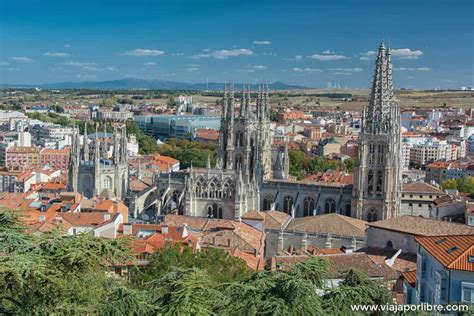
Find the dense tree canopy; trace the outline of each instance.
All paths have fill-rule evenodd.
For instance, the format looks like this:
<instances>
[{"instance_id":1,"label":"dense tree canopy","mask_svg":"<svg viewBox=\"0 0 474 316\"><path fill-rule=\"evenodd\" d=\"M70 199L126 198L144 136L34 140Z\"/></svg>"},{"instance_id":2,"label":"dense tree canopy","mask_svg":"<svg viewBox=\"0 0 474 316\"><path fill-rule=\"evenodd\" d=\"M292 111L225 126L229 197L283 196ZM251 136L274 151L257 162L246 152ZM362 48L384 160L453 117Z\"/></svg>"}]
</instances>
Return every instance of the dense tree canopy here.
<instances>
[{"instance_id":1,"label":"dense tree canopy","mask_svg":"<svg viewBox=\"0 0 474 316\"><path fill-rule=\"evenodd\" d=\"M451 179L447 180L442 183L442 188L445 189L456 189L460 192L469 193L474 193L474 177L462 176L464 177L462 177L458 179Z\"/></svg>"},{"instance_id":2,"label":"dense tree canopy","mask_svg":"<svg viewBox=\"0 0 474 316\"><path fill-rule=\"evenodd\" d=\"M57 231L40 235L30 235L13 211L0 209L0 314L41 315L87 314L92 315L297 315L320 315L324 314L351 315L350 304L385 304L391 301L387 289L379 284L354 271L347 271L339 288L325 288L329 269L328 262L322 257L311 257L305 262L286 267L277 272L266 271L255 273L248 272L242 260L232 257L225 251L213 248L203 249L197 255L188 249L169 245L152 257L148 267L137 269L127 278L109 277L106 273L107 266L113 263L135 262L130 252L128 239L109 240L85 234L64 237Z\"/></svg>"},{"instance_id":3,"label":"dense tree canopy","mask_svg":"<svg viewBox=\"0 0 474 316\"><path fill-rule=\"evenodd\" d=\"M306 175L329 170L344 170L348 172L353 172L355 165L355 161L351 158L347 158L342 162L339 160L334 160L328 159L324 157L318 156L311 156L305 152L299 149L289 149L290 167L290 174L298 179L303 179Z\"/></svg>"},{"instance_id":4,"label":"dense tree canopy","mask_svg":"<svg viewBox=\"0 0 474 316\"><path fill-rule=\"evenodd\" d=\"M215 144L194 141L173 139L168 139L165 144L159 146L158 151L161 155L171 156L172 157L179 160L182 168L189 168L192 161L193 167L206 167L208 156L211 161L211 165L214 166L215 164L216 151L217 147Z\"/></svg>"}]
</instances>

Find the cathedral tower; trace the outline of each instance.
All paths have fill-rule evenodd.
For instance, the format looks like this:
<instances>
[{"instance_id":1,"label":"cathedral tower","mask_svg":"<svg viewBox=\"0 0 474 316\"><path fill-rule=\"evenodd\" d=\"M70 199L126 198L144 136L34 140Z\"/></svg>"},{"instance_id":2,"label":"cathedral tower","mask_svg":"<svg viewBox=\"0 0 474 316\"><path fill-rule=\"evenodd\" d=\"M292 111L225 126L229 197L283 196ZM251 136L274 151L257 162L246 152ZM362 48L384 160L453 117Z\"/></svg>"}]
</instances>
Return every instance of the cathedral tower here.
<instances>
[{"instance_id":1,"label":"cathedral tower","mask_svg":"<svg viewBox=\"0 0 474 316\"><path fill-rule=\"evenodd\" d=\"M386 50L382 41L379 47L378 54L375 65L375 73L369 103L364 109L362 129L359 138L359 159L354 176L352 207L352 216L369 222L397 217L400 211L401 185L401 132L400 111L395 101L392 78L392 66L390 49Z\"/></svg>"}]
</instances>

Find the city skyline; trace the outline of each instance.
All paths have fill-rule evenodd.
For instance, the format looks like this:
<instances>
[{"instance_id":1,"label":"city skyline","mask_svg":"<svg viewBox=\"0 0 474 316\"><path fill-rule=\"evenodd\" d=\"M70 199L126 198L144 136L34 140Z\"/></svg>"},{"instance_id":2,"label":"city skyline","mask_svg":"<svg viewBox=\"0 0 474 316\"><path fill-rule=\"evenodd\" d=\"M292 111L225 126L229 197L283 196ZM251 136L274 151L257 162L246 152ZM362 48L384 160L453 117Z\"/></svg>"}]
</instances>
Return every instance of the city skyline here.
<instances>
[{"instance_id":1,"label":"city skyline","mask_svg":"<svg viewBox=\"0 0 474 316\"><path fill-rule=\"evenodd\" d=\"M340 1L336 4L296 1L289 4L282 1L247 3L231 1L180 1L134 2L132 11L130 2L84 1L80 6L54 1L45 4L37 1L24 1L20 3L3 3L0 15L2 19L0 58L0 84L34 84L70 81L100 81L120 79L128 77L186 82L227 82L266 83L277 81L311 87L326 87L329 82L353 88L369 88L375 59L374 47L383 39L392 49L394 60L394 76L398 88L433 88L450 89L473 85L473 48L472 1L418 1L414 3L403 1L379 3L375 1Z\"/></svg>"}]
</instances>

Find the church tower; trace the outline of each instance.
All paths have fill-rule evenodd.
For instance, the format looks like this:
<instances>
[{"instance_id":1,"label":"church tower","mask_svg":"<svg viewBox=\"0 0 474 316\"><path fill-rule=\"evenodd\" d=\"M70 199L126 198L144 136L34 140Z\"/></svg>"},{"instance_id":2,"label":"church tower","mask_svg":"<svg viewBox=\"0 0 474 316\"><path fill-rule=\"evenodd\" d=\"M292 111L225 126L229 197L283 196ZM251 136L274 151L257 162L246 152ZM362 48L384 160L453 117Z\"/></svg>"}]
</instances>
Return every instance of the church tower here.
<instances>
[{"instance_id":1,"label":"church tower","mask_svg":"<svg viewBox=\"0 0 474 316\"><path fill-rule=\"evenodd\" d=\"M250 89L242 88L241 102L239 112L235 111L235 106L234 87L226 88L224 95L221 117L221 124L219 136L219 145L217 159L217 168L242 172L243 179L257 180L261 177L270 175L271 169L270 138L268 129L269 123L268 113L269 107L268 89L260 89L256 101L256 112L252 111L250 104L251 94Z\"/></svg>"},{"instance_id":2,"label":"church tower","mask_svg":"<svg viewBox=\"0 0 474 316\"><path fill-rule=\"evenodd\" d=\"M400 111L395 99L392 78L392 65L390 49L386 49L382 41L379 47L378 54L375 64L375 71L369 103L364 109L362 127L359 137L359 160L355 171L352 201L352 216L369 222L397 217L400 211L401 185L401 130Z\"/></svg>"}]
</instances>

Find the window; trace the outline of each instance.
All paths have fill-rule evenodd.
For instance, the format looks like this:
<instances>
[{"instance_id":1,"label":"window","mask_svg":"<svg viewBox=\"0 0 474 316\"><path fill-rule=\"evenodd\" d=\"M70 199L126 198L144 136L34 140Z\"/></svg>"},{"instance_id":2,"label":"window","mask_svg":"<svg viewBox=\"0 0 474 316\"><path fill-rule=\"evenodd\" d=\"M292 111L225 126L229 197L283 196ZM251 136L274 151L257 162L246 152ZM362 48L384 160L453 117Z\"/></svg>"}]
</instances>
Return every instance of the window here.
<instances>
[{"instance_id":1,"label":"window","mask_svg":"<svg viewBox=\"0 0 474 316\"><path fill-rule=\"evenodd\" d=\"M313 211L315 208L315 202L313 198L308 197L304 200L303 211L303 216L309 216L313 215Z\"/></svg>"},{"instance_id":2,"label":"window","mask_svg":"<svg viewBox=\"0 0 474 316\"><path fill-rule=\"evenodd\" d=\"M393 249L393 245L392 241L388 240L390 241L387 241L386 246L387 249Z\"/></svg>"},{"instance_id":3,"label":"window","mask_svg":"<svg viewBox=\"0 0 474 316\"><path fill-rule=\"evenodd\" d=\"M409 203L409 206L412 207L414 205L411 203Z\"/></svg>"},{"instance_id":4,"label":"window","mask_svg":"<svg viewBox=\"0 0 474 316\"><path fill-rule=\"evenodd\" d=\"M283 211L287 213L288 214L290 214L292 210L293 204L294 202L292 197L290 196L286 196L284 200L283 207Z\"/></svg>"},{"instance_id":5,"label":"window","mask_svg":"<svg viewBox=\"0 0 474 316\"><path fill-rule=\"evenodd\" d=\"M377 214L375 210L371 210L368 214L368 216L367 221L370 222L374 222L378 220Z\"/></svg>"},{"instance_id":6,"label":"window","mask_svg":"<svg viewBox=\"0 0 474 316\"><path fill-rule=\"evenodd\" d=\"M266 197L263 201L263 211L271 210L271 208L272 198L270 197Z\"/></svg>"},{"instance_id":7,"label":"window","mask_svg":"<svg viewBox=\"0 0 474 316\"><path fill-rule=\"evenodd\" d=\"M103 189L107 189L112 188L112 178L109 176L105 176L103 180Z\"/></svg>"},{"instance_id":8,"label":"window","mask_svg":"<svg viewBox=\"0 0 474 316\"><path fill-rule=\"evenodd\" d=\"M336 211L336 203L333 199L329 198L325 200L325 214L331 213L335 213Z\"/></svg>"},{"instance_id":9,"label":"window","mask_svg":"<svg viewBox=\"0 0 474 316\"><path fill-rule=\"evenodd\" d=\"M373 179L374 177L373 172L371 169L368 173L368 186L367 191L369 195L372 195L373 193Z\"/></svg>"},{"instance_id":10,"label":"window","mask_svg":"<svg viewBox=\"0 0 474 316\"><path fill-rule=\"evenodd\" d=\"M461 301L465 303L474 303L474 283L472 283L462 282L461 285L462 290L461 293Z\"/></svg>"},{"instance_id":11,"label":"window","mask_svg":"<svg viewBox=\"0 0 474 316\"><path fill-rule=\"evenodd\" d=\"M426 256L418 254L417 259L417 269L419 272L420 277L424 279L426 276L426 260L427 262Z\"/></svg>"},{"instance_id":12,"label":"window","mask_svg":"<svg viewBox=\"0 0 474 316\"><path fill-rule=\"evenodd\" d=\"M418 207L422 207L422 203L420 203L419 202Z\"/></svg>"},{"instance_id":13,"label":"window","mask_svg":"<svg viewBox=\"0 0 474 316\"><path fill-rule=\"evenodd\" d=\"M469 255L468 258L468 262L470 263L474 263L474 256L473 255Z\"/></svg>"}]
</instances>

